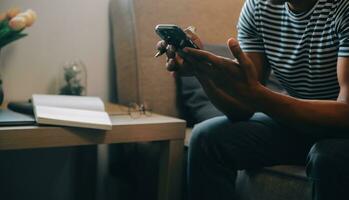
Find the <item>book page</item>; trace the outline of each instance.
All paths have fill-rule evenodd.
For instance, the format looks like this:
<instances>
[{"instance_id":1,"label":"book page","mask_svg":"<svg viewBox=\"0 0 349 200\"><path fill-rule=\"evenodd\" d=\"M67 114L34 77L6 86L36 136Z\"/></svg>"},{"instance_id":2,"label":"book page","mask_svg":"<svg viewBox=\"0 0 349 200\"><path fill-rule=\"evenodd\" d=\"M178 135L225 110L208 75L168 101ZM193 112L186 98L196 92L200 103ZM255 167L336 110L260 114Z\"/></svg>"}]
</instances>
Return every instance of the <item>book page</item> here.
<instances>
[{"instance_id":1,"label":"book page","mask_svg":"<svg viewBox=\"0 0 349 200\"><path fill-rule=\"evenodd\" d=\"M85 110L104 111L105 111L105 109L103 101L98 97L75 96L57 95L40 95L34 94L33 97L33 105L36 106L45 106L63 108L68 108Z\"/></svg>"},{"instance_id":2,"label":"book page","mask_svg":"<svg viewBox=\"0 0 349 200\"><path fill-rule=\"evenodd\" d=\"M112 126L110 119L107 113L105 112L94 111L66 108L62 108L43 106L36 106L36 109L35 109L37 121L38 123L56 125L60 125L77 127L92 128L111 130Z\"/></svg>"}]
</instances>

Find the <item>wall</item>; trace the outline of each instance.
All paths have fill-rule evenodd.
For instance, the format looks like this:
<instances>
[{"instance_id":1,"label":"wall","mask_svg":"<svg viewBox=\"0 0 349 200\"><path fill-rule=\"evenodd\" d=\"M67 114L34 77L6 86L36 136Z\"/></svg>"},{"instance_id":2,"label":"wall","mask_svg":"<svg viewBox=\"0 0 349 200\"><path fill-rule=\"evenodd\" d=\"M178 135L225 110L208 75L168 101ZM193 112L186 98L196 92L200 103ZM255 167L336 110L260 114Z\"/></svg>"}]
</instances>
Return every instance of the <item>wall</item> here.
<instances>
[{"instance_id":1,"label":"wall","mask_svg":"<svg viewBox=\"0 0 349 200\"><path fill-rule=\"evenodd\" d=\"M87 91L88 95L94 95L99 96L106 100L112 95L110 83L109 47L108 0L89 1L83 0L61 0L57 1L47 0L0 0L0 10L3 11L12 6L18 6L24 9L31 8L37 11L39 18L36 24L32 28L25 30L30 36L3 49L1 53L0 62L0 71L4 81L5 94L7 100L23 100L27 99L34 93L54 93L57 89L56 81L61 67L66 61L79 58L86 64L88 73L88 81Z\"/></svg>"},{"instance_id":2,"label":"wall","mask_svg":"<svg viewBox=\"0 0 349 200\"><path fill-rule=\"evenodd\" d=\"M55 93L57 89L56 82L59 71L64 62L76 58L83 60L86 65L88 73L88 85L87 94L99 96L105 100L112 99L115 95L112 65L110 63L110 51L108 10L109 0L9 0L0 0L0 12L4 11L11 6L18 6L24 9L31 8L37 11L39 18L36 24L26 31L30 36L2 49L0 57L0 71L4 84L6 101L17 100L26 100L34 93ZM96 149L92 147L77 148L63 148L0 152L0 191L2 198L15 200L20 199L52 200L59 199L94 199L96 164Z\"/></svg>"}]
</instances>

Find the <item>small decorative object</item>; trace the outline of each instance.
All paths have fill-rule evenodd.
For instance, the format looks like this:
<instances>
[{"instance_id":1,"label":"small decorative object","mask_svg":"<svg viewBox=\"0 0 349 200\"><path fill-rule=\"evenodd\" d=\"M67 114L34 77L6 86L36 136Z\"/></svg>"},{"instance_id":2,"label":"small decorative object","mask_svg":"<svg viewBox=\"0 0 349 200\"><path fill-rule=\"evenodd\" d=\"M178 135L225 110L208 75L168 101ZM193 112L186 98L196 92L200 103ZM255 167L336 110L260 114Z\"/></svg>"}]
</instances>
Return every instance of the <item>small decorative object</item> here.
<instances>
[{"instance_id":1,"label":"small decorative object","mask_svg":"<svg viewBox=\"0 0 349 200\"><path fill-rule=\"evenodd\" d=\"M37 14L32 10L28 10L24 12L21 12L19 8L14 8L10 9L5 13L0 14L0 49L13 42L27 36L27 34L22 32L24 29L33 25L37 18ZM2 85L2 81L0 78L0 105L2 104L4 97L4 95Z\"/></svg>"},{"instance_id":2,"label":"small decorative object","mask_svg":"<svg viewBox=\"0 0 349 200\"><path fill-rule=\"evenodd\" d=\"M69 62L64 65L62 70L63 74L62 76L61 74L61 86L59 90L59 94L64 95L72 95L81 96L86 95L86 83L87 77L86 68L82 61L80 60L74 60L76 61Z\"/></svg>"},{"instance_id":3,"label":"small decorative object","mask_svg":"<svg viewBox=\"0 0 349 200\"><path fill-rule=\"evenodd\" d=\"M152 111L148 104L146 103L139 104L135 103L130 103L128 107L128 114L131 118L135 119L139 118L143 116L147 116L148 117L152 115Z\"/></svg>"}]
</instances>

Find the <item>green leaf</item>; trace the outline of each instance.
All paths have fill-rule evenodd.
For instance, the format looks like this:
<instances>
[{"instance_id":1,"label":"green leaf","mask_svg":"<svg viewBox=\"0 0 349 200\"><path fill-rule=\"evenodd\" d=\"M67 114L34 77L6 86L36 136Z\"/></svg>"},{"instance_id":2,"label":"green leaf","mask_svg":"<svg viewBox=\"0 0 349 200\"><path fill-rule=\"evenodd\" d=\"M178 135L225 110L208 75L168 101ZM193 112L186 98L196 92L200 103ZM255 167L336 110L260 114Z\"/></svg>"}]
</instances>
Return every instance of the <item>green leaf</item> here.
<instances>
[{"instance_id":1,"label":"green leaf","mask_svg":"<svg viewBox=\"0 0 349 200\"><path fill-rule=\"evenodd\" d=\"M0 27L0 41L2 40L10 35L20 34L25 28L24 28L20 30L13 30L7 25L9 24L4 25L6 26Z\"/></svg>"},{"instance_id":2,"label":"green leaf","mask_svg":"<svg viewBox=\"0 0 349 200\"><path fill-rule=\"evenodd\" d=\"M8 19L4 19L4 20L0 22L0 30L4 28L4 27L8 27L9 20Z\"/></svg>"},{"instance_id":3,"label":"green leaf","mask_svg":"<svg viewBox=\"0 0 349 200\"><path fill-rule=\"evenodd\" d=\"M0 29L0 41L6 37L11 34L12 31L8 28L6 27L2 29Z\"/></svg>"},{"instance_id":4,"label":"green leaf","mask_svg":"<svg viewBox=\"0 0 349 200\"><path fill-rule=\"evenodd\" d=\"M16 34L12 35L4 40L0 40L0 48L1 48L15 41L27 36L29 34L19 33L21 34Z\"/></svg>"}]
</instances>

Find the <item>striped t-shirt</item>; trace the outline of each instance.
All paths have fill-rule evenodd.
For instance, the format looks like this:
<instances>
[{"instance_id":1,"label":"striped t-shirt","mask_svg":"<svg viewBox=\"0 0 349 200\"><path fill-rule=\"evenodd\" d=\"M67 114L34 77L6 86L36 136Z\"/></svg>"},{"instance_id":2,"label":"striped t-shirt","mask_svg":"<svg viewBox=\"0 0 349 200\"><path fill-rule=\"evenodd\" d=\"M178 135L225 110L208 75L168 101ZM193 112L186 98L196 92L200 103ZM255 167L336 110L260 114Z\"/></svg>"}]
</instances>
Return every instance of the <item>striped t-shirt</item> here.
<instances>
[{"instance_id":1,"label":"striped t-shirt","mask_svg":"<svg viewBox=\"0 0 349 200\"><path fill-rule=\"evenodd\" d=\"M269 0L246 0L238 25L238 36L241 47L244 52L261 52L265 53L270 66L273 70L277 78L290 95L298 98L307 99L337 99L339 92L339 86L337 76L337 63L338 57L345 57L349 56L349 0L319 0L312 9L304 13L295 13L289 8L287 2L283 5L275 5L270 3Z\"/></svg>"}]
</instances>

